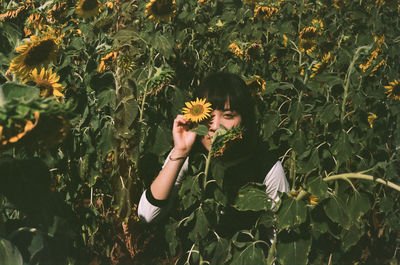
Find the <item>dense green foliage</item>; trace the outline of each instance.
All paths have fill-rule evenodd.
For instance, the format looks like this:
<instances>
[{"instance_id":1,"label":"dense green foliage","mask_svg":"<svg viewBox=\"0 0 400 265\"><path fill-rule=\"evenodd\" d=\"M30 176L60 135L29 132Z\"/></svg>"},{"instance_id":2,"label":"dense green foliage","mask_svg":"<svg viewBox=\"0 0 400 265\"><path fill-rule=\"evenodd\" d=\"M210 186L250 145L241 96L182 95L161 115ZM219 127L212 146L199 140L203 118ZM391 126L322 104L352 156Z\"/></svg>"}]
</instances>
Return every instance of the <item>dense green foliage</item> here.
<instances>
[{"instance_id":1,"label":"dense green foliage","mask_svg":"<svg viewBox=\"0 0 400 265\"><path fill-rule=\"evenodd\" d=\"M400 152L399 17L400 3L395 0L357 1L341 0L319 1L296 0L244 1L110 1L86 15L81 15L81 8L95 6L101 1L54 1L3 1L0 7L0 263L27 264L115 264L171 263L176 262L224 264L396 264L399 259L400 204L397 187L387 183L400 183ZM270 211L270 201L260 184L250 183L233 195L223 193L223 176L232 166L214 158L209 175L204 175L205 159L199 156L192 165L192 176L186 179L179 193L181 214L170 218L166 227L147 227L139 222L136 211L139 198L157 174L165 157L172 146L171 128L173 119L191 97L193 90L207 73L220 70L232 72L243 76L256 99L257 121L261 138L272 151L280 154L292 191L283 195L275 211ZM57 36L52 45L32 49L45 57L54 46L55 58L38 65L54 71L65 88L60 90L66 96L55 98L43 88L43 84L32 78L25 83L23 75L8 70L22 53L23 39L32 35L46 38L48 44ZM231 211L250 218L249 226L225 235L220 234L221 212ZM41 56L25 56L25 62L41 61ZM153 8L149 3L169 3L168 8ZM164 232L169 241L163 248L160 231ZM157 17L157 12L170 12L172 16Z\"/></svg>"}]
</instances>

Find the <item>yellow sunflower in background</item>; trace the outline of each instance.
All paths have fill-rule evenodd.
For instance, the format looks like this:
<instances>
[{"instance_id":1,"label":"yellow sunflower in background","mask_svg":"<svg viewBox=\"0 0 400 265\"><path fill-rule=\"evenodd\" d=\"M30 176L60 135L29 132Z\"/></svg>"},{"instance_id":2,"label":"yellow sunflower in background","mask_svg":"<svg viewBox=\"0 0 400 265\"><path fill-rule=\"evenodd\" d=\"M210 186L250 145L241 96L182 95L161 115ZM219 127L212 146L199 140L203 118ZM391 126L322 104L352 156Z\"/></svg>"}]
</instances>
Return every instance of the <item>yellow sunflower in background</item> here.
<instances>
[{"instance_id":1,"label":"yellow sunflower in background","mask_svg":"<svg viewBox=\"0 0 400 265\"><path fill-rule=\"evenodd\" d=\"M254 18L259 18L257 19L263 20L268 19L278 14L278 9L274 7L262 6L256 5L254 9Z\"/></svg>"},{"instance_id":2,"label":"yellow sunflower in background","mask_svg":"<svg viewBox=\"0 0 400 265\"><path fill-rule=\"evenodd\" d=\"M153 19L157 21L158 22L162 21L165 22L171 21L174 16L175 16L176 12L176 4L175 0L150 0L150 1L146 6L145 14L151 19Z\"/></svg>"},{"instance_id":3,"label":"yellow sunflower in background","mask_svg":"<svg viewBox=\"0 0 400 265\"><path fill-rule=\"evenodd\" d=\"M235 55L241 58L242 57L243 57L244 52L240 48L234 41L233 43L231 43L228 47Z\"/></svg>"},{"instance_id":4,"label":"yellow sunflower in background","mask_svg":"<svg viewBox=\"0 0 400 265\"><path fill-rule=\"evenodd\" d=\"M102 6L100 1L98 0L80 0L75 9L76 14L81 17L84 18L90 18L99 14L101 10Z\"/></svg>"},{"instance_id":5,"label":"yellow sunflower in background","mask_svg":"<svg viewBox=\"0 0 400 265\"><path fill-rule=\"evenodd\" d=\"M377 117L377 115L372 113L372 115L371 113L368 117L368 122L370 126L370 128L373 128L373 122Z\"/></svg>"},{"instance_id":6,"label":"yellow sunflower in background","mask_svg":"<svg viewBox=\"0 0 400 265\"><path fill-rule=\"evenodd\" d=\"M60 43L60 39L55 36L56 35L47 34L42 37L35 36L31 36L29 40L25 40L23 45L19 46L14 49L20 54L11 61L10 66L10 70L15 73L18 77L22 79L26 78L33 69L47 66L51 62L55 60L56 56Z\"/></svg>"},{"instance_id":7,"label":"yellow sunflower in background","mask_svg":"<svg viewBox=\"0 0 400 265\"><path fill-rule=\"evenodd\" d=\"M211 105L211 103L206 102L206 98L202 99L196 98L196 101L186 102L185 104L187 108L183 107L183 113L186 118L196 123L201 121L209 117L212 110Z\"/></svg>"},{"instance_id":8,"label":"yellow sunflower in background","mask_svg":"<svg viewBox=\"0 0 400 265\"><path fill-rule=\"evenodd\" d=\"M400 80L397 80L397 79L392 82L391 83L390 81L388 86L384 86L387 91L385 93L387 94L387 98L391 98L395 100L400 100Z\"/></svg>"},{"instance_id":9,"label":"yellow sunflower in background","mask_svg":"<svg viewBox=\"0 0 400 265\"><path fill-rule=\"evenodd\" d=\"M31 81L35 82L40 89L41 91L40 96L46 97L51 96L60 97L64 97L64 96L61 92L65 87L58 83L60 77L55 74L57 73L53 73L51 69L47 70L44 68L41 69L40 74L36 68L31 72L30 77L23 81L26 81L24 82Z\"/></svg>"}]
</instances>

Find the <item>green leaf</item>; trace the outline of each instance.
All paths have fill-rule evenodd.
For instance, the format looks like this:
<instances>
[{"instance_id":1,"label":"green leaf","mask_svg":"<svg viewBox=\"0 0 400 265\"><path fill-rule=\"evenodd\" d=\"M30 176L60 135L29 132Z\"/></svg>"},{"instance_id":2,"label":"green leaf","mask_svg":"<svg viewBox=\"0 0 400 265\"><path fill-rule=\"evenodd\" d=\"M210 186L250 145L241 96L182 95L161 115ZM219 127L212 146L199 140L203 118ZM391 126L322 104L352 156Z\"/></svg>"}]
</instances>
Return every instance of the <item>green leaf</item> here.
<instances>
[{"instance_id":1,"label":"green leaf","mask_svg":"<svg viewBox=\"0 0 400 265\"><path fill-rule=\"evenodd\" d=\"M352 222L357 222L357 223L361 221L361 217L371 208L370 200L366 194L357 192L350 199L348 205L348 210L349 216Z\"/></svg>"},{"instance_id":2,"label":"green leaf","mask_svg":"<svg viewBox=\"0 0 400 265\"><path fill-rule=\"evenodd\" d=\"M283 231L278 234L277 253L277 259L279 262L279 264L286 265L292 265L294 264L299 265L308 263L308 255L310 251L311 247L311 238L309 235L309 233L303 232L299 234L292 231L288 232L287 231Z\"/></svg>"},{"instance_id":3,"label":"green leaf","mask_svg":"<svg viewBox=\"0 0 400 265\"><path fill-rule=\"evenodd\" d=\"M226 239L221 237L217 237L217 240L212 242L206 247L205 248L207 255L211 257L210 262L211 265L215 265L224 264L229 255L229 244L230 242Z\"/></svg>"},{"instance_id":4,"label":"green leaf","mask_svg":"<svg viewBox=\"0 0 400 265\"><path fill-rule=\"evenodd\" d=\"M258 211L267 210L271 209L272 201L270 197L266 194L265 189L265 185L256 183L250 183L240 189L237 197L233 205L237 210L242 211Z\"/></svg>"},{"instance_id":5,"label":"green leaf","mask_svg":"<svg viewBox=\"0 0 400 265\"><path fill-rule=\"evenodd\" d=\"M33 257L44 248L43 235L39 233L35 233L33 237L30 245L28 248L28 250L30 254L31 258Z\"/></svg>"},{"instance_id":6,"label":"green leaf","mask_svg":"<svg viewBox=\"0 0 400 265\"><path fill-rule=\"evenodd\" d=\"M115 107L115 103L116 97L115 90L109 89L108 89L99 93L97 97L98 103L98 107L101 109L107 106L111 107L113 110Z\"/></svg>"},{"instance_id":7,"label":"green leaf","mask_svg":"<svg viewBox=\"0 0 400 265\"><path fill-rule=\"evenodd\" d=\"M98 146L100 153L103 158L112 150L113 146L113 141L115 133L114 127L112 126L110 122L107 122L101 130L101 136L98 142Z\"/></svg>"},{"instance_id":8,"label":"green leaf","mask_svg":"<svg viewBox=\"0 0 400 265\"><path fill-rule=\"evenodd\" d=\"M129 128L132 123L135 119L138 113L138 106L137 102L134 98L130 98L124 97L118 105L116 111L115 117L117 118L120 123L122 132L124 133L128 133L129 132Z\"/></svg>"},{"instance_id":9,"label":"green leaf","mask_svg":"<svg viewBox=\"0 0 400 265\"><path fill-rule=\"evenodd\" d=\"M0 264L4 264L21 265L23 264L23 259L21 254L17 247L9 241L3 238L0 238Z\"/></svg>"},{"instance_id":10,"label":"green leaf","mask_svg":"<svg viewBox=\"0 0 400 265\"><path fill-rule=\"evenodd\" d=\"M267 260L262 249L258 247L257 248L257 243L253 242L251 242L247 244L243 250L234 250L231 265L251 265L255 264L260 265L267 264Z\"/></svg>"},{"instance_id":11,"label":"green leaf","mask_svg":"<svg viewBox=\"0 0 400 265\"><path fill-rule=\"evenodd\" d=\"M196 210L195 215L195 225L193 229L189 234L189 239L190 239L194 242L199 242L203 239L205 238L208 233L209 229L209 226L208 221L201 207L200 207Z\"/></svg>"},{"instance_id":12,"label":"green leaf","mask_svg":"<svg viewBox=\"0 0 400 265\"><path fill-rule=\"evenodd\" d=\"M22 85L17 83L9 82L0 86L0 106L1 106L8 103L12 100L16 100L20 102L29 102L39 97L40 90L38 88L26 85Z\"/></svg>"},{"instance_id":13,"label":"green leaf","mask_svg":"<svg viewBox=\"0 0 400 265\"><path fill-rule=\"evenodd\" d=\"M327 203L324 204L324 209L326 214L332 221L337 223L339 224L346 229L348 229L350 225L349 212L349 211L347 207L347 203L344 199L339 196L334 195L329 198Z\"/></svg>"},{"instance_id":14,"label":"green leaf","mask_svg":"<svg viewBox=\"0 0 400 265\"><path fill-rule=\"evenodd\" d=\"M276 131L278 123L279 123L279 115L276 113L272 114L268 114L264 116L263 136L263 139L266 140L271 136L272 136L275 131Z\"/></svg>"},{"instance_id":15,"label":"green leaf","mask_svg":"<svg viewBox=\"0 0 400 265\"><path fill-rule=\"evenodd\" d=\"M155 49L159 51L162 55L168 59L173 53L173 49L175 45L175 42L173 38L168 34L163 34L160 32L155 32L157 33L153 35L152 44Z\"/></svg>"},{"instance_id":16,"label":"green leaf","mask_svg":"<svg viewBox=\"0 0 400 265\"><path fill-rule=\"evenodd\" d=\"M333 147L333 152L339 162L342 163L346 161L351 157L352 153L352 146L349 141L349 137L346 132L342 131L339 136L336 142L336 143Z\"/></svg>"},{"instance_id":17,"label":"green leaf","mask_svg":"<svg viewBox=\"0 0 400 265\"><path fill-rule=\"evenodd\" d=\"M172 139L170 131L164 127L163 127L159 125L157 128L156 137L155 135L155 140L152 147L152 152L158 155L162 155L164 154L171 149L171 145Z\"/></svg>"},{"instance_id":18,"label":"green leaf","mask_svg":"<svg viewBox=\"0 0 400 265\"><path fill-rule=\"evenodd\" d=\"M307 190L314 195L319 197L321 201L321 199L329 197L328 196L328 192L327 194L328 188L327 182L323 181L322 177L318 176L318 177L308 179L307 182Z\"/></svg>"},{"instance_id":19,"label":"green leaf","mask_svg":"<svg viewBox=\"0 0 400 265\"><path fill-rule=\"evenodd\" d=\"M304 106L302 102L296 101L295 101L292 106L291 109L290 116L293 121L298 121L303 115Z\"/></svg>"},{"instance_id":20,"label":"green leaf","mask_svg":"<svg viewBox=\"0 0 400 265\"><path fill-rule=\"evenodd\" d=\"M306 221L307 211L306 204L303 200L297 201L295 199L289 198L285 193L282 198L282 202L280 207L277 213L278 219L278 229L280 230L298 225Z\"/></svg>"},{"instance_id":21,"label":"green leaf","mask_svg":"<svg viewBox=\"0 0 400 265\"><path fill-rule=\"evenodd\" d=\"M328 123L334 121L339 115L339 106L336 104L331 103L327 103L318 114L319 119L321 122L322 123Z\"/></svg>"},{"instance_id":22,"label":"green leaf","mask_svg":"<svg viewBox=\"0 0 400 265\"><path fill-rule=\"evenodd\" d=\"M176 249L178 245L177 234L176 234L178 227L178 222L174 221L171 217L171 221L172 223L166 225L165 228L165 236L168 240L169 253L171 256L175 256L176 252Z\"/></svg>"},{"instance_id":23,"label":"green leaf","mask_svg":"<svg viewBox=\"0 0 400 265\"><path fill-rule=\"evenodd\" d=\"M193 132L194 132L200 136L204 136L208 134L208 127L202 124L200 124L194 129L189 130Z\"/></svg>"},{"instance_id":24,"label":"green leaf","mask_svg":"<svg viewBox=\"0 0 400 265\"><path fill-rule=\"evenodd\" d=\"M342 242L342 246L344 251L346 252L353 246L357 244L357 243L364 234L364 231L359 227L355 225L352 225L349 230L343 230L341 234Z\"/></svg>"}]
</instances>

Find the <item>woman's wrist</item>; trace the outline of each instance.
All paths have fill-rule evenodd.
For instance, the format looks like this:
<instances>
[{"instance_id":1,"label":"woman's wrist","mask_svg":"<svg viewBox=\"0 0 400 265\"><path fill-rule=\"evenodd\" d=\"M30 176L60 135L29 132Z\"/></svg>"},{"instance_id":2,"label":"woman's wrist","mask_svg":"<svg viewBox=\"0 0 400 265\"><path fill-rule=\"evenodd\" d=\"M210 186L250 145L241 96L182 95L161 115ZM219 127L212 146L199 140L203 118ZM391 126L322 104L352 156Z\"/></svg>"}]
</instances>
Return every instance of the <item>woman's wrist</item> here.
<instances>
[{"instance_id":1,"label":"woman's wrist","mask_svg":"<svg viewBox=\"0 0 400 265\"><path fill-rule=\"evenodd\" d=\"M174 148L171 153L170 157L168 158L172 161L182 160L186 159L189 153L188 151L182 150L181 150Z\"/></svg>"}]
</instances>

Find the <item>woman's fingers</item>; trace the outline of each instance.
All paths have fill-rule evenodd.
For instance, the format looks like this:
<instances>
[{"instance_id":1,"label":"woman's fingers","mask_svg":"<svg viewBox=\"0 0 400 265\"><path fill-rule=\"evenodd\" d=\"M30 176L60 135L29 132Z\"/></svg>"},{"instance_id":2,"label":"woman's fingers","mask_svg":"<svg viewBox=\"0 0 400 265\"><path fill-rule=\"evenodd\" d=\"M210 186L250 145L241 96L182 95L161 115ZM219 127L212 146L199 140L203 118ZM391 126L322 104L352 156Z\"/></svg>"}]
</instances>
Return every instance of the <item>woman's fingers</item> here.
<instances>
[{"instance_id":1,"label":"woman's fingers","mask_svg":"<svg viewBox=\"0 0 400 265\"><path fill-rule=\"evenodd\" d=\"M191 124L190 120L188 120L185 116L181 115L177 115L177 116L174 121L173 127L176 128L180 127L180 126L189 128L190 124Z\"/></svg>"}]
</instances>

